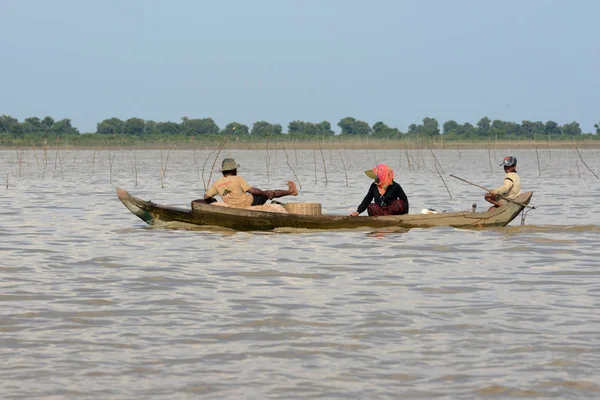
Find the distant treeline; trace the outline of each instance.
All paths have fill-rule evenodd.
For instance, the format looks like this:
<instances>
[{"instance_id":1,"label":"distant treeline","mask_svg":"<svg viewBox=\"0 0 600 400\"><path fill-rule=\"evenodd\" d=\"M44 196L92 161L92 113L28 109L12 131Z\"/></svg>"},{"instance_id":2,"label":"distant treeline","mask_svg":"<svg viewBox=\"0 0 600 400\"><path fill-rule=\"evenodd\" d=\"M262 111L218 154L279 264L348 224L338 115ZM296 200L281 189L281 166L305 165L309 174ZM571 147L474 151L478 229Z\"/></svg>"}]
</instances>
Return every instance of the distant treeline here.
<instances>
[{"instance_id":1,"label":"distant treeline","mask_svg":"<svg viewBox=\"0 0 600 400\"><path fill-rule=\"evenodd\" d=\"M444 140L509 140L541 137L557 139L569 139L583 135L598 138L592 133L583 134L578 121L560 125L553 121L523 121L519 123L481 118L475 126L468 122L461 124L453 120L446 121L441 126L435 118L424 118L421 124L411 124L406 132L402 132L397 128L393 128L380 121L370 126L367 122L358 120L352 117L345 117L336 124L340 129L340 136L368 136L376 138L402 138L421 137L436 138L443 134ZM214 137L231 133L239 138L246 137L264 138L285 135L298 138L315 138L335 135L328 120L317 123L302 121L293 121L289 123L285 134L281 125L262 121L253 122L252 128L242 123L231 122L221 130L212 118L194 119L183 117L180 122L159 122L137 118L131 118L124 121L118 118L110 118L97 123L96 132L85 134L103 137L114 135L152 139L192 137ZM0 119L0 143L53 137L76 136L81 134L78 129L72 126L70 119L55 120L48 116L41 119L37 117L30 117L21 122L11 116L3 115ZM596 134L600 134L600 123L595 125Z\"/></svg>"}]
</instances>

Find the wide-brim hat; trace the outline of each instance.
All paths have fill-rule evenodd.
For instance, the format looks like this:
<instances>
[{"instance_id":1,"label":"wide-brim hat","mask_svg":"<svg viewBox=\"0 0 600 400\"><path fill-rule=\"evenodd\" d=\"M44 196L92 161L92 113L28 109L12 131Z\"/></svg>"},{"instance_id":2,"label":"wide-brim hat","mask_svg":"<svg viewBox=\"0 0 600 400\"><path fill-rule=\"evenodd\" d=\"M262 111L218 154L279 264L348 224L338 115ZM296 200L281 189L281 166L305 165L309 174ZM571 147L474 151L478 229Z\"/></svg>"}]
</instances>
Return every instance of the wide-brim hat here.
<instances>
[{"instance_id":1,"label":"wide-brim hat","mask_svg":"<svg viewBox=\"0 0 600 400\"><path fill-rule=\"evenodd\" d=\"M370 178L376 180L377 178L377 176L374 170L364 170L365 174Z\"/></svg>"},{"instance_id":2,"label":"wide-brim hat","mask_svg":"<svg viewBox=\"0 0 600 400\"><path fill-rule=\"evenodd\" d=\"M228 171L236 170L240 165L236 163L234 159L230 158L227 158L223 160L222 165L221 172Z\"/></svg>"},{"instance_id":3,"label":"wide-brim hat","mask_svg":"<svg viewBox=\"0 0 600 400\"><path fill-rule=\"evenodd\" d=\"M517 164L517 160L516 157L510 156L506 156L508 157L505 157L500 165L501 166L512 166Z\"/></svg>"}]
</instances>

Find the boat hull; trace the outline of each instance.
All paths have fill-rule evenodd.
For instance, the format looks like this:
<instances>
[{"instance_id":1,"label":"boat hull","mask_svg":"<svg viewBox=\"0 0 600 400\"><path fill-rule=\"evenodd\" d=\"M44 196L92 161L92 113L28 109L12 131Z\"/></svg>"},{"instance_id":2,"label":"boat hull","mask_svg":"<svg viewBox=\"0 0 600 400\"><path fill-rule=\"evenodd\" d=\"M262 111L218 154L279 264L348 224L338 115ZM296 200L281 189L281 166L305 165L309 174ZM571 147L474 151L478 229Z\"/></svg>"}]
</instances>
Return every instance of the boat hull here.
<instances>
[{"instance_id":1,"label":"boat hull","mask_svg":"<svg viewBox=\"0 0 600 400\"><path fill-rule=\"evenodd\" d=\"M436 214L409 214L394 216L381 216L377 217L361 216L353 217L338 215L305 215L241 209L211 205L200 201L194 201L193 209L187 209L158 204L135 197L118 187L117 194L122 203L134 214L151 226L161 222L177 222L199 226L213 226L243 231L263 230L272 230L280 228L289 228L319 230L370 228L423 228L445 226L460 228L475 228L505 226L513 220L531 200L532 192L522 193L515 201L521 204L510 203L495 209L483 212L448 212Z\"/></svg>"}]
</instances>

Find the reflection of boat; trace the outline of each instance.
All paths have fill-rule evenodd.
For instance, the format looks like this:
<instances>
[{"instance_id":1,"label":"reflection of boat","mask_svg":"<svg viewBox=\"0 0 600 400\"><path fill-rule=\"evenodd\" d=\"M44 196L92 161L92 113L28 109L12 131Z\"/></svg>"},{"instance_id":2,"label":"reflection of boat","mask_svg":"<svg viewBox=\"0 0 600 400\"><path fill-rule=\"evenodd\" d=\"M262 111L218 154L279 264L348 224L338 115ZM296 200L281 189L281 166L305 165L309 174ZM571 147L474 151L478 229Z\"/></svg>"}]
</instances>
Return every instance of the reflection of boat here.
<instances>
[{"instance_id":1,"label":"reflection of boat","mask_svg":"<svg viewBox=\"0 0 600 400\"><path fill-rule=\"evenodd\" d=\"M465 211L459 212L447 212L435 214L411 214L375 217L363 216L352 217L340 215L308 215L250 210L211 205L199 200L194 200L192 208L188 209L157 204L134 197L124 190L117 187L117 195L124 205L134 214L150 225L160 222L179 222L201 226L215 226L239 230L272 230L278 228L295 228L316 230L325 229L383 228L387 227L410 228L419 228L445 226L464 228L475 228L507 225L518 215L529 202L533 192L521 193L514 201L495 209L482 212Z\"/></svg>"}]
</instances>

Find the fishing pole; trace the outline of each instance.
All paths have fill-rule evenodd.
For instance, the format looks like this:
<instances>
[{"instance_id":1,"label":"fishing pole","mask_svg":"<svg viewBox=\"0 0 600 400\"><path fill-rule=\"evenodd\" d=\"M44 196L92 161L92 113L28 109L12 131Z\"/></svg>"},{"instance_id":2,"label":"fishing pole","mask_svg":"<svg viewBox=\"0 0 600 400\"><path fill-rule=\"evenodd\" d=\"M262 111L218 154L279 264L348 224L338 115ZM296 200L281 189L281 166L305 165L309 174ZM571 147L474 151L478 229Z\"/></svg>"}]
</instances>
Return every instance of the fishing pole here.
<instances>
[{"instance_id":1,"label":"fishing pole","mask_svg":"<svg viewBox=\"0 0 600 400\"><path fill-rule=\"evenodd\" d=\"M536 209L536 207L535 206L531 206L518 202L499 194L495 194L498 196L507 201L511 202L520 206L532 209ZM450 174L450 176L466 183L482 189L488 192L491 192L491 190L487 188L468 181L462 178L456 176L452 174Z\"/></svg>"}]
</instances>

